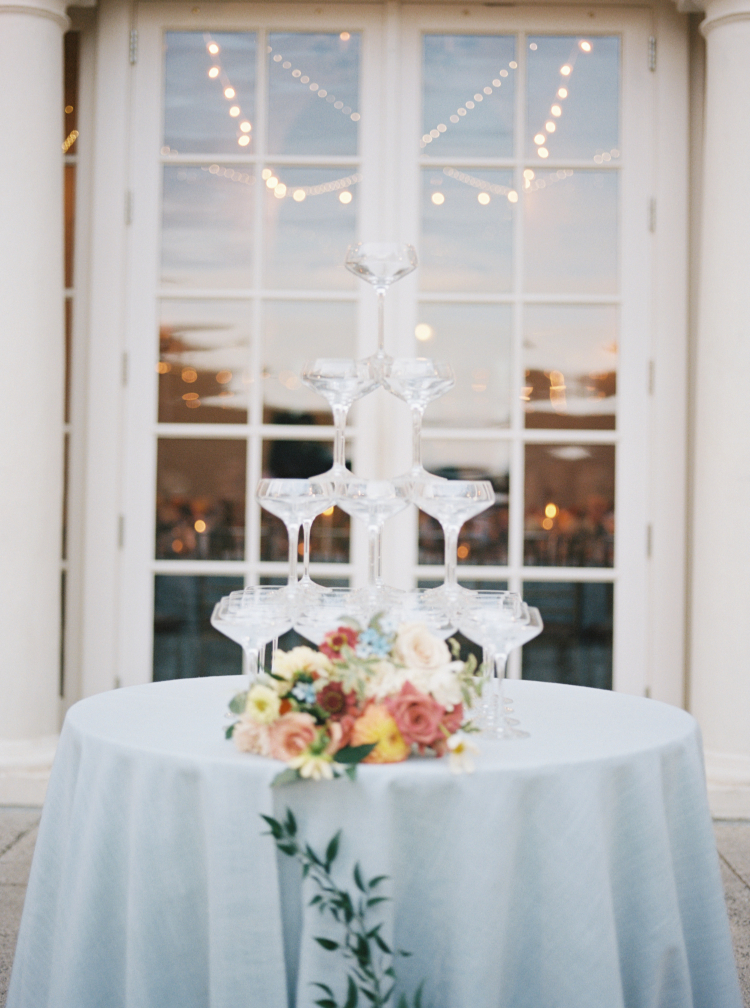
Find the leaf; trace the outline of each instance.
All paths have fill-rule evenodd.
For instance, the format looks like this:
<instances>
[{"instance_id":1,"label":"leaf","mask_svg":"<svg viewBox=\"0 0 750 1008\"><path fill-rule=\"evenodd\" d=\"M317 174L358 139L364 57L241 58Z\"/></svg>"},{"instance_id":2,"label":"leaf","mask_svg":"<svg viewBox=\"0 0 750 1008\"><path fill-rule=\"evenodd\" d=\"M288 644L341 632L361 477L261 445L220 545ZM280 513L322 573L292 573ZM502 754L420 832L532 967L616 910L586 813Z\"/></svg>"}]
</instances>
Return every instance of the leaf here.
<instances>
[{"instance_id":1,"label":"leaf","mask_svg":"<svg viewBox=\"0 0 750 1008\"><path fill-rule=\"evenodd\" d=\"M272 835L277 839L281 839L283 832L281 824L273 818L265 815L260 816L266 821L270 828Z\"/></svg>"},{"instance_id":2,"label":"leaf","mask_svg":"<svg viewBox=\"0 0 750 1008\"><path fill-rule=\"evenodd\" d=\"M315 940L325 949L331 951L337 950L339 948L339 944L327 938L319 937L315 937L314 941Z\"/></svg>"},{"instance_id":3,"label":"leaf","mask_svg":"<svg viewBox=\"0 0 750 1008\"><path fill-rule=\"evenodd\" d=\"M287 768L276 775L271 783L272 787L289 784L301 779L298 770L290 768Z\"/></svg>"},{"instance_id":4,"label":"leaf","mask_svg":"<svg viewBox=\"0 0 750 1008\"><path fill-rule=\"evenodd\" d=\"M368 886L369 889L372 889L376 887L383 881L387 880L390 877L386 875L382 875L376 877L369 881Z\"/></svg>"},{"instance_id":5,"label":"leaf","mask_svg":"<svg viewBox=\"0 0 750 1008\"><path fill-rule=\"evenodd\" d=\"M286 820L284 824L288 834L291 836L295 835L297 831L297 822L290 808L288 806Z\"/></svg>"},{"instance_id":6,"label":"leaf","mask_svg":"<svg viewBox=\"0 0 750 1008\"><path fill-rule=\"evenodd\" d=\"M305 847L305 852L312 862L321 867L323 867L323 864L320 860L316 854L307 843Z\"/></svg>"},{"instance_id":7,"label":"leaf","mask_svg":"<svg viewBox=\"0 0 750 1008\"><path fill-rule=\"evenodd\" d=\"M329 870L338 853L341 831L338 831L330 841L327 847L325 857L325 863L326 871Z\"/></svg>"},{"instance_id":8,"label":"leaf","mask_svg":"<svg viewBox=\"0 0 750 1008\"><path fill-rule=\"evenodd\" d=\"M323 898L322 895L318 894L311 899L308 904L309 907L316 905L321 902Z\"/></svg>"},{"instance_id":9,"label":"leaf","mask_svg":"<svg viewBox=\"0 0 750 1008\"><path fill-rule=\"evenodd\" d=\"M458 659L460 655L460 644L455 638L451 637L447 642L449 646L454 659Z\"/></svg>"},{"instance_id":10,"label":"leaf","mask_svg":"<svg viewBox=\"0 0 750 1008\"><path fill-rule=\"evenodd\" d=\"M356 764L351 764L346 767L345 773L349 778L350 780L355 781L356 779Z\"/></svg>"},{"instance_id":11,"label":"leaf","mask_svg":"<svg viewBox=\"0 0 750 1008\"><path fill-rule=\"evenodd\" d=\"M360 762L369 755L376 746L377 743L364 745L342 747L335 755L335 762L341 764L355 764Z\"/></svg>"},{"instance_id":12,"label":"leaf","mask_svg":"<svg viewBox=\"0 0 750 1008\"><path fill-rule=\"evenodd\" d=\"M399 1000L397 1008L409 1008L408 1003L404 994L402 994Z\"/></svg>"},{"instance_id":13,"label":"leaf","mask_svg":"<svg viewBox=\"0 0 750 1008\"><path fill-rule=\"evenodd\" d=\"M397 950L397 954L403 957L411 957L412 953L408 951L404 950Z\"/></svg>"},{"instance_id":14,"label":"leaf","mask_svg":"<svg viewBox=\"0 0 750 1008\"><path fill-rule=\"evenodd\" d=\"M311 985L320 987L324 991L332 998L334 997L333 990L325 984L318 982L312 982Z\"/></svg>"},{"instance_id":15,"label":"leaf","mask_svg":"<svg viewBox=\"0 0 750 1008\"><path fill-rule=\"evenodd\" d=\"M225 739L231 739L233 735L236 726L236 722L228 726L225 732Z\"/></svg>"},{"instance_id":16,"label":"leaf","mask_svg":"<svg viewBox=\"0 0 750 1008\"><path fill-rule=\"evenodd\" d=\"M320 1008L338 1008L338 1007L335 1001L331 999L322 999L315 1002L316 1005L320 1006Z\"/></svg>"},{"instance_id":17,"label":"leaf","mask_svg":"<svg viewBox=\"0 0 750 1008\"><path fill-rule=\"evenodd\" d=\"M378 999L376 995L365 987L360 987L361 992L373 1002L376 1002Z\"/></svg>"},{"instance_id":18,"label":"leaf","mask_svg":"<svg viewBox=\"0 0 750 1008\"><path fill-rule=\"evenodd\" d=\"M242 692L235 695L229 702L229 709L232 713L240 715L245 711L247 696L247 692Z\"/></svg>"},{"instance_id":19,"label":"leaf","mask_svg":"<svg viewBox=\"0 0 750 1008\"><path fill-rule=\"evenodd\" d=\"M424 984L424 979L420 984L415 994L414 1001L414 1008L421 1008L422 1004L422 995Z\"/></svg>"},{"instance_id":20,"label":"leaf","mask_svg":"<svg viewBox=\"0 0 750 1008\"><path fill-rule=\"evenodd\" d=\"M295 843L277 843L278 849L289 856L295 856L298 849Z\"/></svg>"},{"instance_id":21,"label":"leaf","mask_svg":"<svg viewBox=\"0 0 750 1008\"><path fill-rule=\"evenodd\" d=\"M370 908L382 902L390 901L390 897L374 897L367 900L366 905L369 909Z\"/></svg>"},{"instance_id":22,"label":"leaf","mask_svg":"<svg viewBox=\"0 0 750 1008\"><path fill-rule=\"evenodd\" d=\"M355 883L362 893L366 893L366 888L363 882L359 863L357 862L355 865L353 872L353 876Z\"/></svg>"},{"instance_id":23,"label":"leaf","mask_svg":"<svg viewBox=\"0 0 750 1008\"><path fill-rule=\"evenodd\" d=\"M358 1001L358 994L357 987L351 976L347 976L348 986L348 992L347 999L343 1008L356 1008Z\"/></svg>"},{"instance_id":24,"label":"leaf","mask_svg":"<svg viewBox=\"0 0 750 1008\"><path fill-rule=\"evenodd\" d=\"M392 950L384 941L379 934L375 934L374 938L378 946L384 953L388 954L392 954Z\"/></svg>"}]
</instances>

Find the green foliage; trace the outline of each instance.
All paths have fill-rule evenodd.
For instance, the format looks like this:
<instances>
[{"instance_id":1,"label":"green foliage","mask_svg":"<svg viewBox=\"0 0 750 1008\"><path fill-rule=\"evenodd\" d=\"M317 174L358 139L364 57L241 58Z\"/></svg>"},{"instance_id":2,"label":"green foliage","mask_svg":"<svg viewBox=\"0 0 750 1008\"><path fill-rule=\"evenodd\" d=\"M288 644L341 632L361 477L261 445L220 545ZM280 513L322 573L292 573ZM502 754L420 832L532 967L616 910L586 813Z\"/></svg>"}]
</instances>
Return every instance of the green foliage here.
<instances>
[{"instance_id":1,"label":"green foliage","mask_svg":"<svg viewBox=\"0 0 750 1008\"><path fill-rule=\"evenodd\" d=\"M230 701L229 704L229 708L232 713L239 715L241 715L245 710L247 699L247 691L236 694Z\"/></svg>"},{"instance_id":2,"label":"green foliage","mask_svg":"<svg viewBox=\"0 0 750 1008\"><path fill-rule=\"evenodd\" d=\"M351 873L357 892L353 895L335 884L330 870L339 853L341 830L330 839L323 858L308 845L297 838L298 828L294 814L288 808L284 821L263 815L278 849L287 856L293 857L301 864L303 877L311 879L319 890L310 900L308 905L317 907L321 915L327 913L343 928L343 938L339 942L319 935L313 939L326 951L341 953L347 964L347 992L345 1001L339 1002L331 988L322 983L314 983L327 996L314 1002L320 1008L358 1008L360 994L367 1008L385 1008L391 1000L396 986L396 975L393 965L394 958L410 956L405 950L392 950L380 934L383 922L370 926L368 916L374 907L391 898L377 894L378 887L389 877L381 875L366 881L358 862ZM402 993L397 1008L422 1008L422 983L410 1003ZM369 746L355 747L370 750Z\"/></svg>"}]
</instances>

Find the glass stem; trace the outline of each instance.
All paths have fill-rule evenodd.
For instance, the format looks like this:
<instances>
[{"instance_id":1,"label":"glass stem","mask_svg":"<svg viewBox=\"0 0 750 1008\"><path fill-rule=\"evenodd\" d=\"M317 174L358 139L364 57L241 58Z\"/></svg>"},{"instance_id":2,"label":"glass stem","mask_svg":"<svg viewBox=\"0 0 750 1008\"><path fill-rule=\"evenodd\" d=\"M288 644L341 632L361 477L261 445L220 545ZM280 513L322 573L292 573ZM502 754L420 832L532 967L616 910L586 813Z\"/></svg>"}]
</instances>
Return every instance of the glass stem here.
<instances>
[{"instance_id":1,"label":"glass stem","mask_svg":"<svg viewBox=\"0 0 750 1008\"><path fill-rule=\"evenodd\" d=\"M303 576L302 580L306 582L310 580L309 572L310 554L310 538L312 519L309 519L302 522L304 547L303 552Z\"/></svg>"},{"instance_id":2,"label":"glass stem","mask_svg":"<svg viewBox=\"0 0 750 1008\"><path fill-rule=\"evenodd\" d=\"M335 426L334 455L334 468L345 469L346 441L346 421L349 408L335 404L332 408Z\"/></svg>"},{"instance_id":3,"label":"glass stem","mask_svg":"<svg viewBox=\"0 0 750 1008\"><path fill-rule=\"evenodd\" d=\"M385 296L386 292L385 288L377 288L377 295L378 319L378 356L381 357L384 355L384 312Z\"/></svg>"},{"instance_id":4,"label":"glass stem","mask_svg":"<svg viewBox=\"0 0 750 1008\"><path fill-rule=\"evenodd\" d=\"M368 587L380 586L382 583L381 560L381 529L377 526L368 526Z\"/></svg>"},{"instance_id":5,"label":"glass stem","mask_svg":"<svg viewBox=\"0 0 750 1008\"><path fill-rule=\"evenodd\" d=\"M421 437L422 423L424 408L420 406L414 406L412 409L412 470L419 471L422 467L421 444Z\"/></svg>"},{"instance_id":6,"label":"glass stem","mask_svg":"<svg viewBox=\"0 0 750 1008\"><path fill-rule=\"evenodd\" d=\"M289 560L288 585L294 587L297 583L297 570L298 544L300 523L287 525L289 541Z\"/></svg>"},{"instance_id":7,"label":"glass stem","mask_svg":"<svg viewBox=\"0 0 750 1008\"><path fill-rule=\"evenodd\" d=\"M258 648L245 647L245 651L247 658L247 663L248 683L251 687L257 678L258 670Z\"/></svg>"},{"instance_id":8,"label":"glass stem","mask_svg":"<svg viewBox=\"0 0 750 1008\"><path fill-rule=\"evenodd\" d=\"M457 584L457 575L456 570L458 537L460 528L456 526L443 527L445 543L445 584L450 587L455 587Z\"/></svg>"}]
</instances>

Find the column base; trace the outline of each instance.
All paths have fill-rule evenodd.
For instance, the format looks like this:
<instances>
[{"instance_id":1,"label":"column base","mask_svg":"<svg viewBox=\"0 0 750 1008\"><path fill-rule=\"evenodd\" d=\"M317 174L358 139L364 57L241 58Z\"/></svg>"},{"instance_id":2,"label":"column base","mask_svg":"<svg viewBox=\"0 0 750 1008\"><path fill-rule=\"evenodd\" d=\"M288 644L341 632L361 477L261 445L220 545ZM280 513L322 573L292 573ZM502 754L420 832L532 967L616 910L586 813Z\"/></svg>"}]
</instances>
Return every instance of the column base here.
<instances>
[{"instance_id":1,"label":"column base","mask_svg":"<svg viewBox=\"0 0 750 1008\"><path fill-rule=\"evenodd\" d=\"M712 751L704 751L709 801L713 818L750 820L750 756Z\"/></svg>"},{"instance_id":2,"label":"column base","mask_svg":"<svg viewBox=\"0 0 750 1008\"><path fill-rule=\"evenodd\" d=\"M51 735L33 739L11 740L0 740L0 805L27 806L42 806L44 799L57 743L59 736Z\"/></svg>"}]
</instances>

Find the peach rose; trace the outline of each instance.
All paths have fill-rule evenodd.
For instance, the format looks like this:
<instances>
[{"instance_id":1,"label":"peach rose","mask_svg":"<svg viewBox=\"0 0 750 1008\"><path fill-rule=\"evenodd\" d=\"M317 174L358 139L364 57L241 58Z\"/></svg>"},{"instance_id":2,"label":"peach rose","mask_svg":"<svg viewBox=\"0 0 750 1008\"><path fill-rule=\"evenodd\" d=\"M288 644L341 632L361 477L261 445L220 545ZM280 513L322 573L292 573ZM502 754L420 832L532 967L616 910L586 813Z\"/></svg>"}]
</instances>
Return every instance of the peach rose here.
<instances>
[{"instance_id":1,"label":"peach rose","mask_svg":"<svg viewBox=\"0 0 750 1008\"><path fill-rule=\"evenodd\" d=\"M410 682L406 682L398 695L386 699L384 703L390 712L406 742L419 744L421 750L426 746L430 746L444 737L440 725L446 710L431 697L417 690Z\"/></svg>"},{"instance_id":2,"label":"peach rose","mask_svg":"<svg viewBox=\"0 0 750 1008\"><path fill-rule=\"evenodd\" d=\"M376 743L376 748L364 759L365 763L389 763L404 761L410 755L410 747L403 738L394 719L382 704L370 704L362 715L355 721L349 745L354 746Z\"/></svg>"},{"instance_id":3,"label":"peach rose","mask_svg":"<svg viewBox=\"0 0 750 1008\"><path fill-rule=\"evenodd\" d=\"M315 721L309 713L288 713L278 718L269 728L270 754L273 758L286 762L300 755L316 738Z\"/></svg>"},{"instance_id":4,"label":"peach rose","mask_svg":"<svg viewBox=\"0 0 750 1008\"><path fill-rule=\"evenodd\" d=\"M270 755L269 727L256 721L249 715L244 713L235 726L232 736L238 751L253 753L265 756Z\"/></svg>"}]
</instances>

